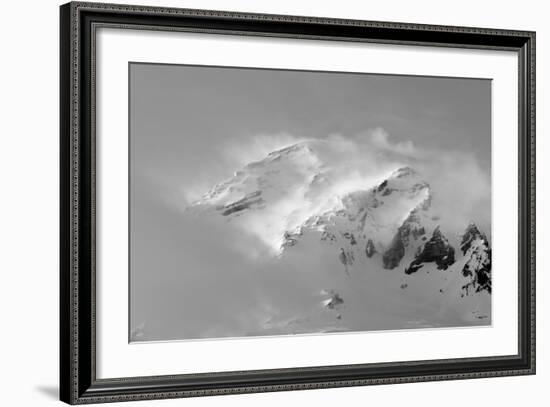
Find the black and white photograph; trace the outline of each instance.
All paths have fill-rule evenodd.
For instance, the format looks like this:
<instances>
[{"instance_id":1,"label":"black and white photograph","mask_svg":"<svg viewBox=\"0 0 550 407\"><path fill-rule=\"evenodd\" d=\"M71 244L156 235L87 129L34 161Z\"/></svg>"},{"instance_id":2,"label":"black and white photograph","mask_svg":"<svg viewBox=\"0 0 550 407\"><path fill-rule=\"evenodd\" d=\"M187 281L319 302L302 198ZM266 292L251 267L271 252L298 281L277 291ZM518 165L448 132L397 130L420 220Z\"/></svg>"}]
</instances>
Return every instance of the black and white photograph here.
<instances>
[{"instance_id":1,"label":"black and white photograph","mask_svg":"<svg viewBox=\"0 0 550 407\"><path fill-rule=\"evenodd\" d=\"M491 263L492 213L491 162L492 130L492 79L290 70L129 62L129 342L190 340L375 331L488 327L492 322L493 278Z\"/></svg>"},{"instance_id":2,"label":"black and white photograph","mask_svg":"<svg viewBox=\"0 0 550 407\"><path fill-rule=\"evenodd\" d=\"M549 158L550 150L550 83L545 73L550 65L550 26L545 2L462 1L443 5L435 0L343 1L287 0L30 0L3 2L2 45L1 252L1 407L54 407L62 405L101 405L151 407L351 407L355 406L456 407L519 407L547 398L550 364L548 317L550 270L550 214Z\"/></svg>"},{"instance_id":3,"label":"black and white photograph","mask_svg":"<svg viewBox=\"0 0 550 407\"><path fill-rule=\"evenodd\" d=\"M299 10L239 8L155 5L146 0L139 5L70 2L59 7L59 242L59 399L69 404L146 401L228 395L236 404L249 398L245 393L279 393L263 397L260 404L348 405L361 398L383 405L398 394L432 403L464 404L464 397L448 398L449 394L475 394L479 404L520 405L543 381L528 377L536 374L536 50L536 28L545 28L541 21L531 24L526 5L517 6L506 22L493 6L460 7L447 14L433 6L372 4L349 11L341 3ZM43 137L42 121L17 121L17 129L33 129ZM41 314L34 313L32 339L40 329ZM300 402L293 396L316 388ZM35 177L20 190L39 186ZM20 193L6 195L21 206ZM38 190L31 202L46 201ZM17 258L25 268L29 253ZM405 391L391 386L410 382ZM359 386L375 386L361 395Z\"/></svg>"}]
</instances>

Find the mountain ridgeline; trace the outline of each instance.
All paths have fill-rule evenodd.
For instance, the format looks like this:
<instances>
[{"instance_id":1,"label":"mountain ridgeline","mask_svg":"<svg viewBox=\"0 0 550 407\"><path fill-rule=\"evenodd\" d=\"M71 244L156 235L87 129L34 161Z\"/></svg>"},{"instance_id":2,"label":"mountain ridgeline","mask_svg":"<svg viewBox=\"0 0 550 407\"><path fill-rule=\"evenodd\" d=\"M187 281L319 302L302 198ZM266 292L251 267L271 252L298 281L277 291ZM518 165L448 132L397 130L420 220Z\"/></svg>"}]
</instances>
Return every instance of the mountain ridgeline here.
<instances>
[{"instance_id":1,"label":"mountain ridgeline","mask_svg":"<svg viewBox=\"0 0 550 407\"><path fill-rule=\"evenodd\" d=\"M342 278L351 278L364 272L397 273L410 280L423 273L446 273L444 279L458 281L459 296L465 297L481 293L491 294L491 249L489 240L476 224L465 222L462 231L449 231L444 229L445 222L433 208L434 192L417 171L409 167L395 168L388 176L355 188L339 188L346 180L346 173L327 162L326 143L316 140L303 142L272 152L262 160L248 164L231 178L215 186L192 206L215 213L231 222L246 222L246 218L258 221L275 218L278 222L265 226L265 234L257 236L272 248L274 254L283 258L294 251L310 250L312 244L324 252L329 251L341 266L335 273L342 273ZM333 295L327 305L343 302L341 297ZM409 283L402 283L401 288L405 290Z\"/></svg>"}]
</instances>

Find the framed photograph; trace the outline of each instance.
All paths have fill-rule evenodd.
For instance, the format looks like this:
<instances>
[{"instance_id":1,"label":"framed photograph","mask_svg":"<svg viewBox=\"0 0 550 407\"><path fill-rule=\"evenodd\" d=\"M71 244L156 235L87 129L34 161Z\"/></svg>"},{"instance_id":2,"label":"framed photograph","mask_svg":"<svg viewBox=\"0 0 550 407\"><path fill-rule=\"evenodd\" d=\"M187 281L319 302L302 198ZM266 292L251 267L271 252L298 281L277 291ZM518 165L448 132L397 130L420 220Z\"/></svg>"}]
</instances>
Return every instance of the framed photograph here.
<instances>
[{"instance_id":1,"label":"framed photograph","mask_svg":"<svg viewBox=\"0 0 550 407\"><path fill-rule=\"evenodd\" d=\"M535 374L535 32L520 31L74 2L61 6L61 271L60 275L61 401L76 404L531 374Z\"/></svg>"}]
</instances>

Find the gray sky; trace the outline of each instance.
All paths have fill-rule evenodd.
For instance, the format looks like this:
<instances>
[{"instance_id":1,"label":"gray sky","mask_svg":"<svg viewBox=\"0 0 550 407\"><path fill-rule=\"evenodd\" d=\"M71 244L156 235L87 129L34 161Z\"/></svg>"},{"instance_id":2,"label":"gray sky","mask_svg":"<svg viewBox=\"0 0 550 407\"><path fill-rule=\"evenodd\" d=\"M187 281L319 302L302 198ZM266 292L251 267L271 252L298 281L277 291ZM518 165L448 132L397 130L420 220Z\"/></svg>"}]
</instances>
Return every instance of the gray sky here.
<instances>
[{"instance_id":1,"label":"gray sky","mask_svg":"<svg viewBox=\"0 0 550 407\"><path fill-rule=\"evenodd\" d=\"M221 68L150 64L131 64L132 110L132 136L135 141L132 159L139 163L139 170L165 178L169 174L176 174L182 185L190 178L205 177L205 185L231 176L234 164L225 154L224 147L230 143L237 146L248 144L251 137L260 134L289 133L296 137L324 137L335 132L350 137L373 127L383 127L394 142L412 140L419 148L435 146L440 149L473 153L483 170L490 171L491 82L487 80L400 76ZM208 174L199 174L204 168L208 168Z\"/></svg>"},{"instance_id":2,"label":"gray sky","mask_svg":"<svg viewBox=\"0 0 550 407\"><path fill-rule=\"evenodd\" d=\"M130 69L131 239L131 325L136 326L147 320L144 330L158 333L150 339L171 339L185 336L187 332L207 331L210 324L219 324L231 320L227 315L255 306L258 294L227 292L223 289L249 276L241 270L252 267L227 248L212 241L212 235L229 236L227 231L217 230L217 225L185 218L180 209L251 160L260 158L269 151L301 138L325 138L336 133L350 140L360 140L365 133L381 127L387 136L389 145L398 148L413 143L415 150L428 150L435 156L448 154L464 161L464 167L474 165L489 179L491 162L491 82L487 80L227 68L131 63ZM487 198L476 211L485 213L480 224L490 229L490 191ZM437 171L433 171L433 182L438 183ZM214 305L214 298L225 306ZM269 287L277 287L277 283L270 281ZM218 255L211 254L213 244ZM264 281L256 285L268 287Z\"/></svg>"}]
</instances>

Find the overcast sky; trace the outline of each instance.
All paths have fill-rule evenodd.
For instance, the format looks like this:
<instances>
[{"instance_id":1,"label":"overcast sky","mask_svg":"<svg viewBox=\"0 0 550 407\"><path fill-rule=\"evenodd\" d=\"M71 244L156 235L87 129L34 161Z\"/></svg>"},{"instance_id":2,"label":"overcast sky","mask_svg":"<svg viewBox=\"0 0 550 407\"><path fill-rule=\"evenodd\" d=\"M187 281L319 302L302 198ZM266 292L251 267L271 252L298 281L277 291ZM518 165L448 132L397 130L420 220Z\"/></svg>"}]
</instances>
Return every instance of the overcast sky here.
<instances>
[{"instance_id":1,"label":"overcast sky","mask_svg":"<svg viewBox=\"0 0 550 407\"><path fill-rule=\"evenodd\" d=\"M181 209L250 161L261 159L267 153L301 139L339 137L367 147L375 143L416 158L421 157L438 164L425 166L429 183L441 184L436 190L449 205L457 202L456 193L467 195L466 189L482 190L486 197L469 210L480 214L478 221L490 235L491 119L491 80L310 72L131 63L130 68L131 240L131 324L135 327L147 321L153 339L169 339L185 336L186 331L206 331L211 324L231 320L224 314L255 306L255 299L242 293L237 296L213 288L234 284L242 274L243 264L223 246L216 246L216 257L202 251L212 250L212 233L223 235L223 231L213 231L218 226L183 217ZM218 305L212 305L212 289L221 303L230 303L223 312ZM448 179L459 179L463 173L463 184L449 185ZM200 302L201 317L193 316ZM221 276L218 271L223 265L227 269Z\"/></svg>"}]
</instances>

